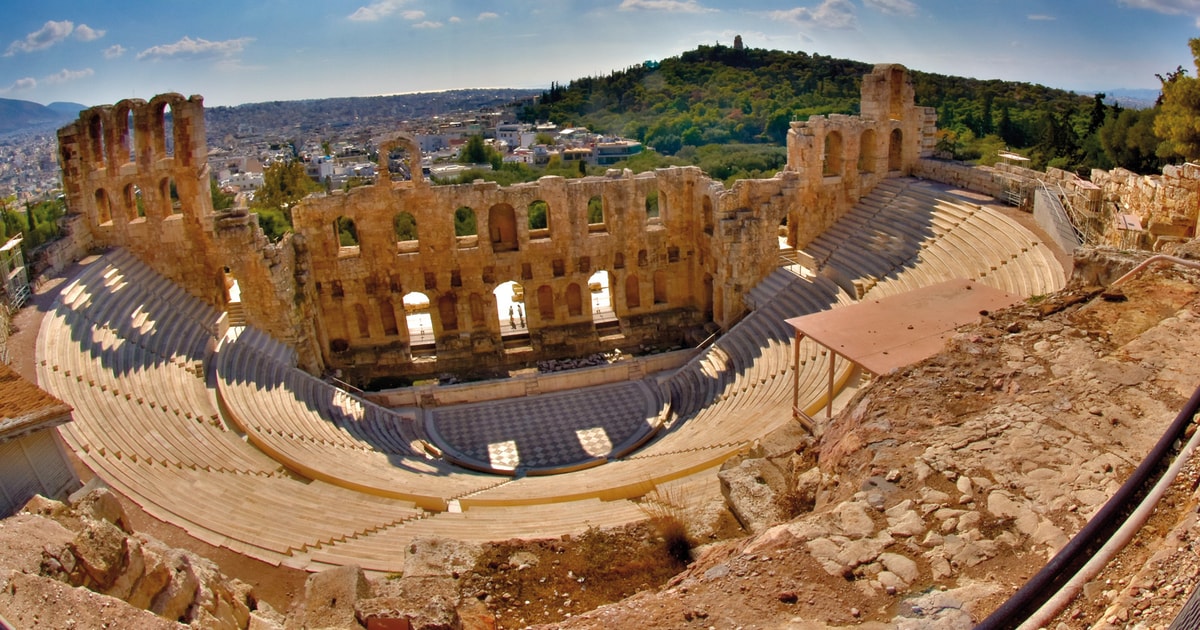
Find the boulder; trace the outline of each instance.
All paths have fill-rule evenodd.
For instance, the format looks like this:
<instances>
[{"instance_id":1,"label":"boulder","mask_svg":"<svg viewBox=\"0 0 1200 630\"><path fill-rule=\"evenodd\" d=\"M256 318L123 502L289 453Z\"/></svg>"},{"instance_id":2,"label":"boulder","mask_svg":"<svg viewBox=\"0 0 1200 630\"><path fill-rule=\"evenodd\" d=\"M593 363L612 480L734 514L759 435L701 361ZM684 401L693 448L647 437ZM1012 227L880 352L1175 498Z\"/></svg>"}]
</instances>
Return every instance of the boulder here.
<instances>
[{"instance_id":1,"label":"boulder","mask_svg":"<svg viewBox=\"0 0 1200 630\"><path fill-rule=\"evenodd\" d=\"M172 620L160 618L149 612L137 609L118 599L82 588L74 587L49 577L10 571L0 573L0 607L6 620L18 628L126 628L142 630L181 630L187 628Z\"/></svg>"},{"instance_id":2,"label":"boulder","mask_svg":"<svg viewBox=\"0 0 1200 630\"><path fill-rule=\"evenodd\" d=\"M108 591L125 570L125 565L131 554L125 533L112 523L101 520L86 520L83 528L68 546L77 560L76 570L71 574L71 583L102 592Z\"/></svg>"},{"instance_id":3,"label":"boulder","mask_svg":"<svg viewBox=\"0 0 1200 630\"><path fill-rule=\"evenodd\" d=\"M473 568L482 550L480 545L446 538L430 537L414 539L408 547L404 560L403 573L404 577L441 577L465 573Z\"/></svg>"},{"instance_id":4,"label":"boulder","mask_svg":"<svg viewBox=\"0 0 1200 630\"><path fill-rule=\"evenodd\" d=\"M787 516L780 508L775 488L784 488L784 479L782 473L772 464L764 459L746 459L739 464L722 469L718 474L723 494L730 509L744 528L753 534L758 534L767 530L771 526L786 520Z\"/></svg>"},{"instance_id":5,"label":"boulder","mask_svg":"<svg viewBox=\"0 0 1200 630\"><path fill-rule=\"evenodd\" d=\"M356 619L356 608L360 600L371 598L371 587L360 566L350 565L324 571L310 575L306 581L303 595L299 600L293 613L289 615L287 627L306 630L359 628L365 627Z\"/></svg>"},{"instance_id":6,"label":"boulder","mask_svg":"<svg viewBox=\"0 0 1200 630\"><path fill-rule=\"evenodd\" d=\"M93 489L78 499L72 506L80 516L108 522L114 525L126 533L132 533L125 511L119 500L113 492L106 488L101 487Z\"/></svg>"}]
</instances>

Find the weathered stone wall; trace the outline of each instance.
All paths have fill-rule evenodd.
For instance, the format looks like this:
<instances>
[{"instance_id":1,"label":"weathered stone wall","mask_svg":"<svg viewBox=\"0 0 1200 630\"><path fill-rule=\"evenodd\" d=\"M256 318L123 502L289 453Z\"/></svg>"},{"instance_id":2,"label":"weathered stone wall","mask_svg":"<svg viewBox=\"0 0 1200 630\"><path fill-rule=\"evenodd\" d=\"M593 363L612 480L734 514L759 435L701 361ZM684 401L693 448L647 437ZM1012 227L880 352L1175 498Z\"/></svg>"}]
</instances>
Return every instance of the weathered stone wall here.
<instances>
[{"instance_id":1,"label":"weathered stone wall","mask_svg":"<svg viewBox=\"0 0 1200 630\"><path fill-rule=\"evenodd\" d=\"M913 86L905 67L893 64L880 64L862 80L861 116L832 115L811 117L807 122L792 122L788 135L788 171L799 174L799 184L795 198L788 200L788 244L794 247L804 247L824 231L851 208L882 179L912 174L920 162L931 155L935 140L936 112L933 108L915 107Z\"/></svg>"},{"instance_id":2,"label":"weathered stone wall","mask_svg":"<svg viewBox=\"0 0 1200 630\"><path fill-rule=\"evenodd\" d=\"M1090 180L1100 187L1105 202L1116 202L1120 213L1134 215L1139 218L1144 231L1136 244L1143 248L1157 250L1165 243L1186 241L1196 235L1197 213L1200 208L1200 165L1187 163L1182 165L1169 165L1164 167L1161 175L1142 176L1120 168L1111 171L1093 170ZM1120 245L1122 235L1116 230L1108 230L1105 244Z\"/></svg>"},{"instance_id":3,"label":"weathered stone wall","mask_svg":"<svg viewBox=\"0 0 1200 630\"><path fill-rule=\"evenodd\" d=\"M124 246L159 272L215 306L225 307L227 275L238 280L246 321L295 347L302 367L313 372L335 368L359 383L382 375L418 377L447 372L487 372L547 359L650 344L660 346L686 342L710 322L727 329L745 313L744 294L778 266L780 237L801 248L839 218L883 178L913 173L932 151L936 116L932 108L915 107L906 69L882 64L863 80L862 116L819 116L791 126L786 170L767 180L740 180L729 190L694 167L661 169L652 173L609 172L606 176L567 180L556 176L508 187L487 183L435 187L420 179L392 182L384 168L374 185L309 197L292 209L295 234L274 245L264 237L255 217L239 210L213 213L208 185L202 99L172 94L93 108L58 133L69 211L83 219L77 247ZM507 316L499 313L495 289L511 280L523 286L527 338L504 337ZM428 299L433 342L415 338L407 329L404 296L415 291ZM606 271L614 321L595 321L588 281L596 271ZM419 156L413 139L401 134L381 143L382 154L397 146ZM532 229L528 216L535 201L547 204L547 227ZM474 215L475 235L455 235L455 212ZM342 247L337 226L352 223L358 243ZM415 224L417 239L398 240L397 221ZM589 223L589 206L601 205L603 220Z\"/></svg>"}]
</instances>

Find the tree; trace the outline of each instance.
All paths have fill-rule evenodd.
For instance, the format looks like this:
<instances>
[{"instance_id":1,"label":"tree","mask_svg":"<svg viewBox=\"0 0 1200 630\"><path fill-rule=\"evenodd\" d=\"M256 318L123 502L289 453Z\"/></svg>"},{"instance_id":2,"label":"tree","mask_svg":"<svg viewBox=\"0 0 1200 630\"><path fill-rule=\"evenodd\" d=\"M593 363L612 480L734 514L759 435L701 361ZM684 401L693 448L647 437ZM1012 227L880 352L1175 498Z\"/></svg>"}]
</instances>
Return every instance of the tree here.
<instances>
[{"instance_id":1,"label":"tree","mask_svg":"<svg viewBox=\"0 0 1200 630\"><path fill-rule=\"evenodd\" d=\"M264 184L255 194L252 206L259 213L259 221L266 235L272 240L277 241L291 226L291 208L308 194L322 190L321 185L308 177L303 164L297 161L275 163L264 170Z\"/></svg>"},{"instance_id":2,"label":"tree","mask_svg":"<svg viewBox=\"0 0 1200 630\"><path fill-rule=\"evenodd\" d=\"M481 135L473 135L468 138L468 142L464 145L460 161L466 164L483 164L489 162L489 153Z\"/></svg>"},{"instance_id":3,"label":"tree","mask_svg":"<svg viewBox=\"0 0 1200 630\"><path fill-rule=\"evenodd\" d=\"M215 177L210 179L210 193L212 200L213 210L219 211L228 209L233 206L235 195L226 193L221 190ZM140 196L138 201L141 202Z\"/></svg>"},{"instance_id":4,"label":"tree","mask_svg":"<svg viewBox=\"0 0 1200 630\"><path fill-rule=\"evenodd\" d=\"M1140 174L1150 174L1160 171L1164 163L1157 153L1160 142L1154 131L1159 108L1141 110L1123 109L1119 114L1109 117L1099 131L1099 138L1104 151L1109 160L1114 164Z\"/></svg>"},{"instance_id":5,"label":"tree","mask_svg":"<svg viewBox=\"0 0 1200 630\"><path fill-rule=\"evenodd\" d=\"M1154 131L1163 142L1158 149L1158 155L1165 158L1181 156L1186 160L1200 159L1200 79L1187 76L1187 71L1180 67L1174 72L1158 76L1162 84L1162 103L1161 110L1154 122ZM1189 43L1198 70L1200 70L1200 38L1192 38Z\"/></svg>"}]
</instances>

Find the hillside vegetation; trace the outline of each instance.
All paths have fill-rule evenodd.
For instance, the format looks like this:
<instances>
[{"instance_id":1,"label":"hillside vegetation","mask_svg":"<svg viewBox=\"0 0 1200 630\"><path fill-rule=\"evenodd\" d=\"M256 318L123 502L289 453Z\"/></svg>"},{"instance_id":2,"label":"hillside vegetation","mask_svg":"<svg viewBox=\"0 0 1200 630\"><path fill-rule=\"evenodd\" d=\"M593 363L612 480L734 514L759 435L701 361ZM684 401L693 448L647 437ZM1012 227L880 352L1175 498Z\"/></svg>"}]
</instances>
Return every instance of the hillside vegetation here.
<instances>
[{"instance_id":1,"label":"hillside vegetation","mask_svg":"<svg viewBox=\"0 0 1200 630\"><path fill-rule=\"evenodd\" d=\"M734 143L783 146L790 122L826 113L858 114L861 77L872 69L870 64L815 54L708 45L659 62L649 62L604 76L577 79L566 85L552 85L537 102L521 111L522 121L550 121L638 139L662 155L682 155L685 162L696 162L687 148ZM990 163L1002 147L1030 156L1036 169L1052 166L1079 171L1120 166L1143 173L1157 171L1165 161L1158 154L1159 139L1153 134L1153 120L1159 108L1137 110L1106 104L1103 94L1088 96L1028 83L974 79L912 71L917 104L938 109L939 150L955 158Z\"/></svg>"}]
</instances>

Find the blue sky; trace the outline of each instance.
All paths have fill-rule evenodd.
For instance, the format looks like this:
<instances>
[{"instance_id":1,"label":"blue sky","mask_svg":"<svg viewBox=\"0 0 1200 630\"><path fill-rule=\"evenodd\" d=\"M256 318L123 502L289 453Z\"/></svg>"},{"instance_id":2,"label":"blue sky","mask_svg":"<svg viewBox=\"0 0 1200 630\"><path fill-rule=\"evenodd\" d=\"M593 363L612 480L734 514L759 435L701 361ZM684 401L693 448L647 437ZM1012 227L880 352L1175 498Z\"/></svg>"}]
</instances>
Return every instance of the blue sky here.
<instances>
[{"instance_id":1,"label":"blue sky","mask_svg":"<svg viewBox=\"0 0 1200 630\"><path fill-rule=\"evenodd\" d=\"M818 53L870 62L900 62L914 69L974 77L1020 80L1079 91L1158 87L1155 75L1182 65L1195 75L1187 39L1200 35L1200 0L503 0L243 0L239 1L121 0L114 2L46 0L0 0L9 5L0 26L0 96L41 102L74 101L91 105L171 91L204 95L208 105L232 105L245 102L368 95L475 87L542 87L674 55L704 43L730 43L740 33L747 46Z\"/></svg>"}]
</instances>

